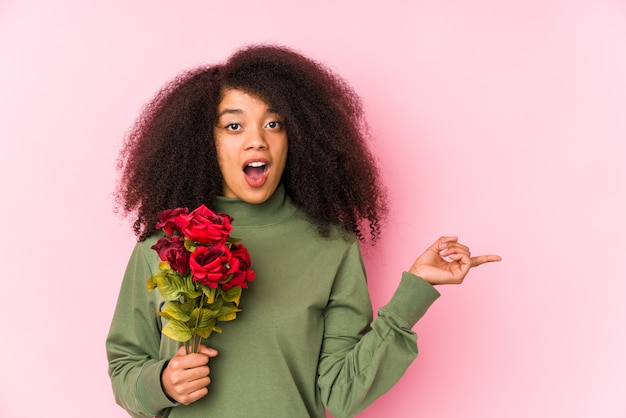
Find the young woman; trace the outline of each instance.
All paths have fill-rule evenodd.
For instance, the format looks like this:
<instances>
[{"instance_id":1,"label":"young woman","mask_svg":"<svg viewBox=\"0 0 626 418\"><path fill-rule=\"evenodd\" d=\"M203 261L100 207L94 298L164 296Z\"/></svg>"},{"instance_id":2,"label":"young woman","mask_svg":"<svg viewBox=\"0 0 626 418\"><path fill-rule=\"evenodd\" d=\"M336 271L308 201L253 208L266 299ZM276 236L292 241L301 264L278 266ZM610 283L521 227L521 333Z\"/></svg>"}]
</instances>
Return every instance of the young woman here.
<instances>
[{"instance_id":1,"label":"young woman","mask_svg":"<svg viewBox=\"0 0 626 418\"><path fill-rule=\"evenodd\" d=\"M359 243L377 238L386 207L376 165L366 145L368 134L359 98L345 82L322 65L291 50L274 46L251 46L237 52L224 63L186 72L169 84L149 103L129 134L121 155L121 178L117 196L122 212L135 218L134 227L139 241L130 259L106 344L114 393L119 404L135 417L325 417L325 407L336 417L354 416L395 384L418 353L412 328L439 294L432 285L462 282L471 267L501 259L494 255L471 257L469 249L454 237L441 237L402 274L397 291L374 321ZM165 304L159 293L146 291L146 280L156 271L160 260L151 248L161 235L155 230L159 211L180 207L194 208L202 204L234 218L232 235L241 239L248 249L257 279L246 289L238 319L224 324L224 333L212 335L197 353L185 354L179 343L162 335L162 320L155 314Z\"/></svg>"}]
</instances>

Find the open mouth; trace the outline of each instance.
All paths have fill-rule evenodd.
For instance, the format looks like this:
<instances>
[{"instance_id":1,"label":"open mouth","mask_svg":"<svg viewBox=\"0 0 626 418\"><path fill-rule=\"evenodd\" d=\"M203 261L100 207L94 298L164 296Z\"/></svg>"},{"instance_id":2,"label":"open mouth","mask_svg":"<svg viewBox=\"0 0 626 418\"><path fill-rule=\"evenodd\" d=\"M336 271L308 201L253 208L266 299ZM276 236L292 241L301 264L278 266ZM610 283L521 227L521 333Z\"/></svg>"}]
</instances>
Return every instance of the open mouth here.
<instances>
[{"instance_id":1,"label":"open mouth","mask_svg":"<svg viewBox=\"0 0 626 418\"><path fill-rule=\"evenodd\" d=\"M264 185L268 177L270 168L269 166L269 162L265 160L250 160L244 165L243 170L245 175L245 179L249 186L254 187L260 187Z\"/></svg>"},{"instance_id":2,"label":"open mouth","mask_svg":"<svg viewBox=\"0 0 626 418\"><path fill-rule=\"evenodd\" d=\"M247 177L249 177L254 180L257 180L261 178L266 174L268 170L268 165L264 162L259 161L251 162L244 167L244 171Z\"/></svg>"}]
</instances>

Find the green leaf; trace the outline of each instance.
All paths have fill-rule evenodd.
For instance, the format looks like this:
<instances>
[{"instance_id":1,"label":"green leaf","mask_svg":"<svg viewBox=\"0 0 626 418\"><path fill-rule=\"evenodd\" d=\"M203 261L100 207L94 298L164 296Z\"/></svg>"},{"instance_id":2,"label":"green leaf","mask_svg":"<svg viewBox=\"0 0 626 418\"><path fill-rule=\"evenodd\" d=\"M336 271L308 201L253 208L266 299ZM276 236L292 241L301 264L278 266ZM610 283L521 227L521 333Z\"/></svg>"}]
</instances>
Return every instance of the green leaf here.
<instances>
[{"instance_id":1,"label":"green leaf","mask_svg":"<svg viewBox=\"0 0 626 418\"><path fill-rule=\"evenodd\" d=\"M173 274L169 274L165 272L161 272L151 276L154 277L158 289L163 298L167 301L177 300L185 291L185 287L183 279L179 275Z\"/></svg>"},{"instance_id":2,"label":"green leaf","mask_svg":"<svg viewBox=\"0 0 626 418\"><path fill-rule=\"evenodd\" d=\"M239 309L233 304L226 304L228 305L223 305L218 314L217 320L222 321L230 321L236 319L236 314L237 312L241 312L241 309Z\"/></svg>"},{"instance_id":3,"label":"green leaf","mask_svg":"<svg viewBox=\"0 0 626 418\"><path fill-rule=\"evenodd\" d=\"M191 313L193 309L193 303L182 303L178 300L174 300L167 303L164 307L162 316L163 316L169 319L172 318L180 321L185 322L189 321L191 317ZM163 314L167 314L167 317Z\"/></svg>"},{"instance_id":4,"label":"green leaf","mask_svg":"<svg viewBox=\"0 0 626 418\"><path fill-rule=\"evenodd\" d=\"M222 329L219 327L215 325L214 325L209 328L200 330L197 330L197 334L206 339L210 336L212 332L222 333Z\"/></svg>"},{"instance_id":5,"label":"green leaf","mask_svg":"<svg viewBox=\"0 0 626 418\"><path fill-rule=\"evenodd\" d=\"M147 281L147 287L148 291L150 291L154 290L157 286L156 277L154 277L160 273L156 273L158 274L153 274Z\"/></svg>"},{"instance_id":6,"label":"green leaf","mask_svg":"<svg viewBox=\"0 0 626 418\"><path fill-rule=\"evenodd\" d=\"M235 286L225 291L221 289L220 290L221 294L223 295L223 299L228 302L233 302L237 307L239 304L242 291L242 287Z\"/></svg>"},{"instance_id":7,"label":"green leaf","mask_svg":"<svg viewBox=\"0 0 626 418\"><path fill-rule=\"evenodd\" d=\"M188 324L198 324L193 327L192 331L204 338L208 338L211 333L215 331L216 332L221 333L221 328L216 326L216 311L212 309L204 308L196 308L192 313L190 320L189 319Z\"/></svg>"},{"instance_id":8,"label":"green leaf","mask_svg":"<svg viewBox=\"0 0 626 418\"><path fill-rule=\"evenodd\" d=\"M207 303L212 305L215 301L217 290L216 288L211 288L207 286L201 284L201 288L203 292L207 299Z\"/></svg>"},{"instance_id":9,"label":"green leaf","mask_svg":"<svg viewBox=\"0 0 626 418\"><path fill-rule=\"evenodd\" d=\"M196 328L195 332L203 338L208 338L212 332L216 329L215 325L216 319L212 319L207 322L204 327L200 328Z\"/></svg>"},{"instance_id":10,"label":"green leaf","mask_svg":"<svg viewBox=\"0 0 626 418\"><path fill-rule=\"evenodd\" d=\"M162 311L158 311L157 314L157 315L161 316L166 319L168 320L172 319L171 315L170 315L167 313Z\"/></svg>"},{"instance_id":11,"label":"green leaf","mask_svg":"<svg viewBox=\"0 0 626 418\"><path fill-rule=\"evenodd\" d=\"M205 339L209 338L209 337L213 331L213 329L204 329L202 330L197 330L197 335L198 335Z\"/></svg>"},{"instance_id":12,"label":"green leaf","mask_svg":"<svg viewBox=\"0 0 626 418\"><path fill-rule=\"evenodd\" d=\"M235 312L228 314L219 316L217 319L220 321L224 322L231 321L236 319L236 313Z\"/></svg>"},{"instance_id":13,"label":"green leaf","mask_svg":"<svg viewBox=\"0 0 626 418\"><path fill-rule=\"evenodd\" d=\"M215 320L216 316L214 311L210 309L204 308L196 308L192 311L189 322L191 324L198 324L194 327L198 329L203 329L208 328L215 324Z\"/></svg>"},{"instance_id":14,"label":"green leaf","mask_svg":"<svg viewBox=\"0 0 626 418\"><path fill-rule=\"evenodd\" d=\"M188 238L185 237L184 242L184 246L190 253L194 251L197 247L196 243L192 240Z\"/></svg>"},{"instance_id":15,"label":"green leaf","mask_svg":"<svg viewBox=\"0 0 626 418\"><path fill-rule=\"evenodd\" d=\"M184 323L175 319L170 319L163 328L162 331L163 334L176 341L183 342L190 340L194 332Z\"/></svg>"},{"instance_id":16,"label":"green leaf","mask_svg":"<svg viewBox=\"0 0 626 418\"><path fill-rule=\"evenodd\" d=\"M194 299L195 299L202 295L202 291L197 288L196 284L193 280L191 274L190 274L186 276L185 275L184 284L185 288L184 290L184 294L188 297Z\"/></svg>"}]
</instances>

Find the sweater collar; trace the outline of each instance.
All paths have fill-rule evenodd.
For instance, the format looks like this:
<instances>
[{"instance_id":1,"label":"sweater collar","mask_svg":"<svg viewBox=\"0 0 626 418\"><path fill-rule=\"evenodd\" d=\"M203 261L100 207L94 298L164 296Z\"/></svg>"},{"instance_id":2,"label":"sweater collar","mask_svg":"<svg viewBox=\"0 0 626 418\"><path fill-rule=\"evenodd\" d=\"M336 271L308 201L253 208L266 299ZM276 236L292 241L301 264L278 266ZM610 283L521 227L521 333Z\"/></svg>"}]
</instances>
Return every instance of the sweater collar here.
<instances>
[{"instance_id":1,"label":"sweater collar","mask_svg":"<svg viewBox=\"0 0 626 418\"><path fill-rule=\"evenodd\" d=\"M290 216L295 212L296 208L292 203L285 193L284 186L281 184L267 201L259 204L253 204L247 203L237 198L229 198L221 196L217 196L215 202L215 211L227 214L234 218L233 226L237 227L260 226L272 224L281 221Z\"/></svg>"}]
</instances>

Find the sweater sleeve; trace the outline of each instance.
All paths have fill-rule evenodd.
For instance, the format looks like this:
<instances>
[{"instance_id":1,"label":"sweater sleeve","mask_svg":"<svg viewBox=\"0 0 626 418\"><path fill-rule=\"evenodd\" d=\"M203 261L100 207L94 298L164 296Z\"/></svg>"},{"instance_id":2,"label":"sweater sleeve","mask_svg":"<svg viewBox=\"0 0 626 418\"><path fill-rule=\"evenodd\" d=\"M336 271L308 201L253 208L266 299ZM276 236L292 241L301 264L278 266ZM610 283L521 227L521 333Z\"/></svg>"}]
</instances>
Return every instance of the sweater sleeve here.
<instances>
[{"instance_id":1,"label":"sweater sleeve","mask_svg":"<svg viewBox=\"0 0 626 418\"><path fill-rule=\"evenodd\" d=\"M318 370L318 383L324 404L335 418L354 416L391 388L401 377L417 355L417 338L412 328L439 295L433 286L418 277L406 272L402 276L399 286L388 304L380 309L377 318L372 322L371 306L360 249L356 242L349 249L337 274L329 302L324 314L325 328Z\"/></svg>"},{"instance_id":2,"label":"sweater sleeve","mask_svg":"<svg viewBox=\"0 0 626 418\"><path fill-rule=\"evenodd\" d=\"M161 372L168 359L159 359L161 330L159 317L155 314L160 309L157 291L148 292L146 282L152 273L146 251L147 246L145 242L137 245L132 254L125 273L118 300L106 343L109 371L116 400L132 417L138 418L151 417L161 414L164 409L175 405L164 393L161 386ZM156 260L151 263L157 265Z\"/></svg>"}]
</instances>

